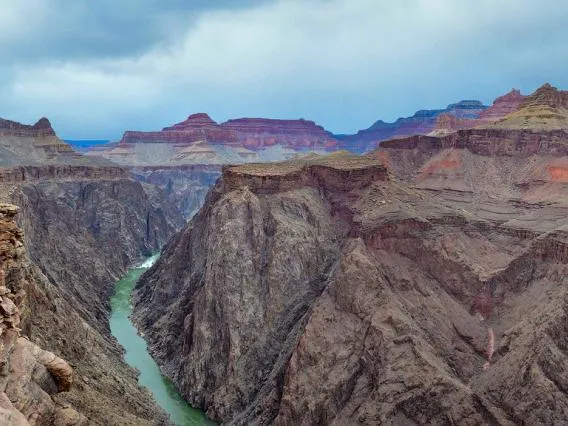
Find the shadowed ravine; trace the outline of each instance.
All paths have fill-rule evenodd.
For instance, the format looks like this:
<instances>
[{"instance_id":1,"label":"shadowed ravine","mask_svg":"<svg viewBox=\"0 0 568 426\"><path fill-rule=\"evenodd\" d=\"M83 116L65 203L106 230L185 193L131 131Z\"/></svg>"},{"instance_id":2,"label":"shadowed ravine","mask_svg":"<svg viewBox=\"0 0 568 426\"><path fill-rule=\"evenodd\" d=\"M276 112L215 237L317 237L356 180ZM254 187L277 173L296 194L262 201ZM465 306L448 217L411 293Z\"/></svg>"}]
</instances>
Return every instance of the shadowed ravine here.
<instances>
[{"instance_id":1,"label":"shadowed ravine","mask_svg":"<svg viewBox=\"0 0 568 426\"><path fill-rule=\"evenodd\" d=\"M136 329L129 319L132 310L130 298L132 291L141 274L152 265L159 255L154 255L140 266L130 269L126 275L116 283L115 292L111 300L112 312L110 323L112 333L125 350L125 359L128 364L140 371L139 383L150 390L158 404L170 415L170 419L176 424L182 426L194 426L215 425L212 421L207 420L202 412L193 408L184 401L168 379L162 376L158 366L149 354L144 339L138 335Z\"/></svg>"}]
</instances>

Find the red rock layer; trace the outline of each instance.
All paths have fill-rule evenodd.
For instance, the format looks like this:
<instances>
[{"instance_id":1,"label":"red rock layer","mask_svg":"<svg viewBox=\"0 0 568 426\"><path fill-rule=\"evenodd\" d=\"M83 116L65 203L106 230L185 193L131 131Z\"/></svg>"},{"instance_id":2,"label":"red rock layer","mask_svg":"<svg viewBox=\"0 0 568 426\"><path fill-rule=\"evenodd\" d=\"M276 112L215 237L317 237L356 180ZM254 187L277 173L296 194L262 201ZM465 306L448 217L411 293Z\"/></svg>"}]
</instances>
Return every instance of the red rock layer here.
<instances>
[{"instance_id":1,"label":"red rock layer","mask_svg":"<svg viewBox=\"0 0 568 426\"><path fill-rule=\"evenodd\" d=\"M489 129L479 128L462 130L442 137L438 137L418 135L407 138L386 141L381 144L381 148L400 149L418 149L424 152L455 148L460 149L466 149L476 154L490 156L509 156L513 155L526 156L535 154L568 155L568 131L562 130L556 130L545 132L526 129Z\"/></svg>"},{"instance_id":2,"label":"red rock layer","mask_svg":"<svg viewBox=\"0 0 568 426\"><path fill-rule=\"evenodd\" d=\"M256 118L241 118L227 121L221 125L224 129L229 129L237 134L239 140L246 148L253 149L262 149L269 146L280 144L292 148L329 149L337 146L337 141L322 127L317 125L312 121L302 120L283 120Z\"/></svg>"},{"instance_id":3,"label":"red rock layer","mask_svg":"<svg viewBox=\"0 0 568 426\"><path fill-rule=\"evenodd\" d=\"M28 137L41 137L56 136L55 132L52 127L51 124L47 118L42 118L33 125L25 125L14 121L2 119L0 117L0 135L4 135Z\"/></svg>"},{"instance_id":4,"label":"red rock layer","mask_svg":"<svg viewBox=\"0 0 568 426\"><path fill-rule=\"evenodd\" d=\"M526 98L525 96L521 94L519 90L513 89L508 93L496 99L491 107L481 113L479 117L480 121L496 121L517 110Z\"/></svg>"},{"instance_id":5,"label":"red rock layer","mask_svg":"<svg viewBox=\"0 0 568 426\"><path fill-rule=\"evenodd\" d=\"M163 131L180 130L180 131L196 129L209 128L214 128L218 126L216 122L210 118L208 114L204 113L198 113L189 116L185 121L176 124L170 127L163 128Z\"/></svg>"},{"instance_id":6,"label":"red rock layer","mask_svg":"<svg viewBox=\"0 0 568 426\"><path fill-rule=\"evenodd\" d=\"M301 120L282 120L247 118L232 120L219 125L206 114L198 113L190 116L184 121L157 132L146 132L126 131L120 143L122 145L136 143L162 143L189 144L199 141L232 146L244 146L250 149L261 149L278 144L292 148L329 149L337 145L336 140L320 126L311 121Z\"/></svg>"}]
</instances>

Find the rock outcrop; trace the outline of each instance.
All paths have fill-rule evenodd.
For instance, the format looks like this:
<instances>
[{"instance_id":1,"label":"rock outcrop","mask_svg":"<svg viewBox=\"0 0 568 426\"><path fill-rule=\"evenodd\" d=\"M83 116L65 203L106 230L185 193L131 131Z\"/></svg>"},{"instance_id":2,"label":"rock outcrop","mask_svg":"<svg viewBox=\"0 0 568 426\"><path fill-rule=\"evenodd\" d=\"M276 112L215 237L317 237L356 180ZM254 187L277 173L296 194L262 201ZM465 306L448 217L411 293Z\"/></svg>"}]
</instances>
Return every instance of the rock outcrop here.
<instances>
[{"instance_id":1,"label":"rock outcrop","mask_svg":"<svg viewBox=\"0 0 568 426\"><path fill-rule=\"evenodd\" d=\"M30 320L30 289L37 286L35 274L29 263L24 243L23 232L16 224L14 218L18 211L16 206L8 204L0 204L0 363L1 367L0 380L0 424L8 426L15 425L87 425L87 419L59 398L60 392L69 392L73 387L74 373L68 362L53 353L43 349L22 334L22 325Z\"/></svg>"},{"instance_id":2,"label":"rock outcrop","mask_svg":"<svg viewBox=\"0 0 568 426\"><path fill-rule=\"evenodd\" d=\"M71 405L94 424L139 425L165 421L165 414L158 408L150 395L137 385L137 374L124 363L121 350L110 334L108 322L110 311L109 301L115 283L133 263L158 250L182 222L181 217L159 192L148 193L139 182L124 177L86 179L82 176L61 178L1 185L0 190L11 202L21 207L19 222L25 231L25 241L34 267L43 278L27 291L34 296L30 303L30 317L22 327L28 337L43 348L57 352L72 365L80 378L77 384L61 398L63 404Z\"/></svg>"}]
</instances>

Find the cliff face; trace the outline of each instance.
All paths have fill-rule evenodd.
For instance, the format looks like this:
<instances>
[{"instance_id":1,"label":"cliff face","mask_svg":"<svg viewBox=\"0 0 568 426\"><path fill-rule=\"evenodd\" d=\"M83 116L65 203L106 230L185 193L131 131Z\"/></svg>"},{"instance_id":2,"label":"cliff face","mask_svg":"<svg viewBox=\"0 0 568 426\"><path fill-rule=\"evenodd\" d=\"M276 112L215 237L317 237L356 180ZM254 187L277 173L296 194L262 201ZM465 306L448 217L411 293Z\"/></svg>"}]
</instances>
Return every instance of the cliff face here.
<instances>
[{"instance_id":1,"label":"cliff face","mask_svg":"<svg viewBox=\"0 0 568 426\"><path fill-rule=\"evenodd\" d=\"M563 181L541 182L537 172L552 157L561 162L563 157L550 151L532 155L541 162L526 166L518 181L510 177L525 159L524 154L483 154L464 149L443 149L436 138L429 138L438 153L457 153L435 158L439 166L401 182L393 163L413 158L389 156L395 148L384 147L376 158L356 159L339 155L322 160L226 168L198 215L166 247L158 263L144 275L135 292L135 319L149 340L152 353L188 400L228 424L448 424L536 424L544 421L566 422L564 407L568 402L562 386L568 366L561 343L568 335L564 327L567 295L562 276L568 271L567 194ZM493 181L493 166L502 178L487 192L485 184ZM458 167L469 159L473 165L462 173ZM453 187L452 181L463 181L460 188Z\"/></svg>"},{"instance_id":2,"label":"cliff face","mask_svg":"<svg viewBox=\"0 0 568 426\"><path fill-rule=\"evenodd\" d=\"M182 213L186 219L190 219L199 209L203 204L207 193L220 175L221 168L217 166L197 165L187 165L189 166L167 167L136 167L132 169L133 175L138 181L150 184L160 189L159 193L166 198L166 202L173 206ZM153 192L151 186L146 191Z\"/></svg>"}]
</instances>

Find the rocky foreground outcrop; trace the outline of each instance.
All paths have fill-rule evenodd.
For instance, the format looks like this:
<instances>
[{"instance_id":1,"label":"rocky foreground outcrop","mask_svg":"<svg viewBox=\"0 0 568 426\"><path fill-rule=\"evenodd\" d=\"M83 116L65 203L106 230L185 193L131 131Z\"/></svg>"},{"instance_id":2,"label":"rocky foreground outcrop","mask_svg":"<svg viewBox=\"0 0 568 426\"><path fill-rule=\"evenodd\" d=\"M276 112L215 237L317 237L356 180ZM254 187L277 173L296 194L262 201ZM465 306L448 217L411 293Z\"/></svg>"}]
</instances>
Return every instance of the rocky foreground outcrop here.
<instances>
[{"instance_id":1,"label":"rocky foreground outcrop","mask_svg":"<svg viewBox=\"0 0 568 426\"><path fill-rule=\"evenodd\" d=\"M31 309L29 299L35 296L29 290L40 287L37 282L39 277L30 265L24 243L23 233L16 223L14 218L18 211L16 206L8 204L0 204L0 393L0 424L8 426L39 425L49 424L60 425L87 425L87 418L80 414L60 397L61 392L69 392L73 386L74 372L68 362L54 354L41 348L22 333L22 328L30 321Z\"/></svg>"},{"instance_id":2,"label":"rocky foreground outcrop","mask_svg":"<svg viewBox=\"0 0 568 426\"><path fill-rule=\"evenodd\" d=\"M568 269L568 179L548 174L549 167L568 164L560 143L551 142L549 151L527 149L535 138L545 147L550 135L520 134L497 149L482 148L442 144L438 138L425 139L428 146L391 142L366 159L335 155L328 158L263 165L228 167L195 218L166 246L158 263L141 278L135 293L135 319L148 339L152 353L189 402L206 410L208 415L227 424L243 425L380 424L560 424L568 421L566 327L568 293L563 282ZM419 172L402 176L414 166Z\"/></svg>"}]
</instances>

